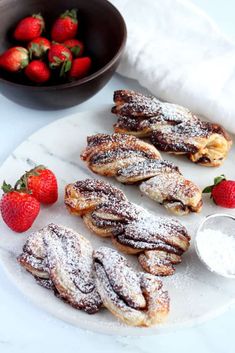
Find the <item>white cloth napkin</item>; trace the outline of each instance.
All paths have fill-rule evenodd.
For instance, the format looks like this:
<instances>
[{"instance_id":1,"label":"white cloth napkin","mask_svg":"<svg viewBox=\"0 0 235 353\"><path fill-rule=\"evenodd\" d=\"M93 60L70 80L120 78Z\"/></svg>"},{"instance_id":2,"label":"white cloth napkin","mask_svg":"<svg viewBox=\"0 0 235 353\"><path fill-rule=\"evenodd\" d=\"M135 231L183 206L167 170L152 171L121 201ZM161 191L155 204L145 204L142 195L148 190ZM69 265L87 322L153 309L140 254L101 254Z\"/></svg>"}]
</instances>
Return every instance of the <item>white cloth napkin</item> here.
<instances>
[{"instance_id":1,"label":"white cloth napkin","mask_svg":"<svg viewBox=\"0 0 235 353\"><path fill-rule=\"evenodd\" d=\"M235 45L223 35L209 17L189 1L185 0L112 0L111 2L120 10L127 24L128 36L126 49L118 71L121 75L138 80L141 85L145 87L154 95L161 99L186 106L194 112L203 115L212 121L220 123L230 132L235 133Z\"/></svg>"}]
</instances>

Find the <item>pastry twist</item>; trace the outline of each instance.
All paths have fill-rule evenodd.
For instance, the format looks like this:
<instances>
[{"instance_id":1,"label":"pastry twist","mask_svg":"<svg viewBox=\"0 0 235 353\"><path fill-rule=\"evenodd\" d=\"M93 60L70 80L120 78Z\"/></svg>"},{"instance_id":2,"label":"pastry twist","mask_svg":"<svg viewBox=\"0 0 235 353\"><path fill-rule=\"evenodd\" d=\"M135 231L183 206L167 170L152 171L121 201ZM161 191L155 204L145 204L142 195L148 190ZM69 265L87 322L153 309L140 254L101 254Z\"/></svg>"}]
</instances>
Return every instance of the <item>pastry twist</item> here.
<instances>
[{"instance_id":1,"label":"pastry twist","mask_svg":"<svg viewBox=\"0 0 235 353\"><path fill-rule=\"evenodd\" d=\"M154 97L150 97L128 90L119 90L114 92L114 99L115 105L112 109L112 112L117 115L118 119L117 124L114 125L115 132L129 134L141 137L149 137L152 143L160 150L167 152L178 154L186 154L191 161L197 163L207 166L218 166L222 164L232 144L232 140L226 131L220 125L204 121L184 107L174 104L166 103L162 102Z\"/></svg>"},{"instance_id":2,"label":"pastry twist","mask_svg":"<svg viewBox=\"0 0 235 353\"><path fill-rule=\"evenodd\" d=\"M116 316L129 325L138 326L149 326L163 321L169 312L169 300L168 293L162 290L162 282L152 275L134 271L130 266L125 258L119 254L114 250L104 247L100 248L94 252L88 240L70 229L52 224L51 224L39 231L31 234L27 240L22 253L18 258L19 263L34 276L39 284L53 291L58 298L62 299L77 309L81 309L91 314L96 313L102 304Z\"/></svg>"},{"instance_id":3,"label":"pastry twist","mask_svg":"<svg viewBox=\"0 0 235 353\"><path fill-rule=\"evenodd\" d=\"M174 264L181 262L181 256L189 247L190 238L185 227L180 224L177 220L154 216L142 208L128 201L123 193L118 189L100 180L88 179L67 185L65 191L65 203L70 213L82 217L86 226L96 234L102 237L111 237L113 242L118 249L128 254L137 254L141 266L148 272L155 275L170 275L174 273Z\"/></svg>"},{"instance_id":4,"label":"pastry twist","mask_svg":"<svg viewBox=\"0 0 235 353\"><path fill-rule=\"evenodd\" d=\"M89 313L94 313L98 311L102 303L101 299L95 286L92 255L93 250L89 241L79 234L67 228L51 224L41 230L30 235L23 249L23 253L18 258L18 262L36 278L37 282L43 286L54 291L55 295L59 297L77 309L81 309Z\"/></svg>"},{"instance_id":5,"label":"pastry twist","mask_svg":"<svg viewBox=\"0 0 235 353\"><path fill-rule=\"evenodd\" d=\"M160 154L155 147L133 136L118 134L109 135L107 134L98 134L87 138L88 143L86 148L81 155L82 160L84 160L92 171L100 175L114 177L119 181L126 184L130 184L142 182L140 185L140 190L149 197L162 205L169 210L178 215L183 215L192 212L200 212L202 205L202 196L201 191L193 182L186 180L180 172L177 166L170 162L162 159Z\"/></svg>"},{"instance_id":6,"label":"pastry twist","mask_svg":"<svg viewBox=\"0 0 235 353\"><path fill-rule=\"evenodd\" d=\"M162 289L162 282L158 280L155 276L141 272L137 273L130 267L126 259L114 250L106 247L101 247L93 253L96 278L96 285L102 299L104 306L112 312L116 316L129 325L136 326L150 326L162 322L168 314L169 310L169 300L168 293Z\"/></svg>"}]
</instances>

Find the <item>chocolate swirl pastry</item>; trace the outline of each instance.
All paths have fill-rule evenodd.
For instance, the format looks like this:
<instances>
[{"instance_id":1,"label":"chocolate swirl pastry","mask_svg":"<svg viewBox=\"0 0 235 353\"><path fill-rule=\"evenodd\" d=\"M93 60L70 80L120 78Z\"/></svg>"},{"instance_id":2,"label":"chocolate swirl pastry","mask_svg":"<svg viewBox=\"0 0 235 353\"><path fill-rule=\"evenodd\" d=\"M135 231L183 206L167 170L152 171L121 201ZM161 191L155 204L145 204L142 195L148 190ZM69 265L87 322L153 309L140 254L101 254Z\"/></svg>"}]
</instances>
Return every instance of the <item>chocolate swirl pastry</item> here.
<instances>
[{"instance_id":1,"label":"chocolate swirl pastry","mask_svg":"<svg viewBox=\"0 0 235 353\"><path fill-rule=\"evenodd\" d=\"M181 262L181 255L188 249L190 242L190 238L185 227L175 220L154 216L141 207L129 202L124 196L124 194L103 181L99 181L100 188L97 190L97 180L92 180L88 179L83 181L67 185L65 191L65 203L70 213L82 216L86 226L96 234L102 237L111 237L114 244L119 250L128 254L137 254L141 266L148 272L155 275L170 275L174 273L174 264ZM101 185L103 185L104 192L103 197ZM111 191L107 195L107 190ZM90 207L91 203L94 206Z\"/></svg>"},{"instance_id":2,"label":"chocolate swirl pastry","mask_svg":"<svg viewBox=\"0 0 235 353\"><path fill-rule=\"evenodd\" d=\"M48 289L53 291L56 296L77 309L81 309L90 314L96 313L102 305L126 323L135 326L150 326L162 322L168 314L169 308L169 300L168 293L163 291L161 282L155 276L134 271L128 264L126 259L112 249L103 247L94 252L89 241L82 236L67 228L51 224L39 231L31 234L23 247L23 252L18 258L18 262L35 277L37 283ZM114 190L107 185L103 193L110 189L110 196ZM123 198L122 192L115 192L117 197ZM101 196L99 189L96 194Z\"/></svg>"},{"instance_id":3,"label":"chocolate swirl pastry","mask_svg":"<svg viewBox=\"0 0 235 353\"><path fill-rule=\"evenodd\" d=\"M204 121L184 107L174 104L166 103L162 102L154 97L149 97L139 93L129 90L119 90L114 92L114 101L115 105L112 109L112 113L116 114L118 118L117 124L114 125L115 132L134 135L140 137L149 137L152 143L160 150L171 153L178 154L186 154L192 162L207 166L218 166L222 164L232 144L232 140L226 131L220 125Z\"/></svg>"},{"instance_id":4,"label":"chocolate swirl pastry","mask_svg":"<svg viewBox=\"0 0 235 353\"><path fill-rule=\"evenodd\" d=\"M163 205L165 208L178 215L183 215L192 212L200 212L202 205L202 199L201 190L192 182L184 178L177 166L170 162L162 159L160 154L155 147L133 136L121 134L98 134L87 138L87 148L82 152L81 157L92 171L100 175L114 177L119 181L126 184L140 183L140 190L150 198Z\"/></svg>"},{"instance_id":5,"label":"chocolate swirl pastry","mask_svg":"<svg viewBox=\"0 0 235 353\"><path fill-rule=\"evenodd\" d=\"M91 314L97 312L102 304L102 302L95 286L92 255L93 250L89 241L79 234L67 228L51 224L41 230L30 235L23 249L23 253L18 258L18 262L35 277L37 282L41 285L54 291L55 295L62 299L74 307L85 311Z\"/></svg>"},{"instance_id":6,"label":"chocolate swirl pastry","mask_svg":"<svg viewBox=\"0 0 235 353\"><path fill-rule=\"evenodd\" d=\"M96 275L96 285L102 299L104 306L120 319L129 325L136 326L150 326L162 322L168 314L169 310L169 300L168 293L162 289L162 282L152 275L143 273L137 273L131 268L126 259L114 250L106 247L102 247L94 252L94 264Z\"/></svg>"}]
</instances>

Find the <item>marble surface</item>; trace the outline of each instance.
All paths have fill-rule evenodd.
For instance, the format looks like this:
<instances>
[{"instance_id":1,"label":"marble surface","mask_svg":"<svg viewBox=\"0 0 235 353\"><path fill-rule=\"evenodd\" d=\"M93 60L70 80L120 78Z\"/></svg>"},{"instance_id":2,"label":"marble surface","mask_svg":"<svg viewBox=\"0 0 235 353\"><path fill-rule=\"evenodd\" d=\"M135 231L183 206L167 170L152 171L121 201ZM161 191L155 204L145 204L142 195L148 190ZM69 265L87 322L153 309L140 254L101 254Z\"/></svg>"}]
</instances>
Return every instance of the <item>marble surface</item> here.
<instances>
[{"instance_id":1,"label":"marble surface","mask_svg":"<svg viewBox=\"0 0 235 353\"><path fill-rule=\"evenodd\" d=\"M179 330L169 334L147 337L113 337L84 331L54 318L36 307L19 292L14 285L10 282L2 268L0 269L0 351L4 353L39 352L43 350L62 353L76 350L88 352L137 352L151 352L156 349L160 353L168 352L172 350L183 353L187 351L205 353L230 353L234 352L234 342L235 308L217 318L194 328ZM35 111L21 107L0 96L1 115L0 120L0 139L1 143L0 156L1 164L5 159L16 147L20 143L34 131L47 124L70 113L86 110L94 107L98 104L110 103L110 96L113 90L123 87L138 89L136 83L115 76L109 84L95 97L82 105L65 111L51 112L45 112ZM194 2L202 7L217 21L220 26L230 38L235 38L234 14L235 4L233 0L226 0L222 2L218 0L194 0Z\"/></svg>"},{"instance_id":2,"label":"marble surface","mask_svg":"<svg viewBox=\"0 0 235 353\"><path fill-rule=\"evenodd\" d=\"M193 326L212 318L220 314L235 304L235 281L224 278L211 272L201 263L196 254L194 244L195 233L204 216L222 211L208 197L204 196L204 205L201 214L191 214L184 217L176 217L188 230L192 238L190 249L182 258L182 263L176 267L176 274L162 279L164 288L168 290L171 301L170 308L170 314L164 323L151 328L135 328L126 326L116 319L106 310L102 310L95 315L88 315L81 311L75 310L61 301L46 289L39 287L33 278L17 264L16 258L21 251L27 235L32 232L42 228L50 223L61 224L77 231L89 239L94 249L104 245L115 248L109 239L104 239L96 236L87 229L80 217L73 217L66 210L64 204L64 187L69 183L88 178L98 178L111 183L123 191L129 200L145 208L157 217L174 217L165 208L141 194L137 186L124 185L112 178L99 177L90 171L79 157L86 144L87 137L98 132L112 133L116 117L110 113L111 105L105 105L93 110L77 113L56 121L46 126L27 138L19 147L11 153L0 169L0 186L5 178L11 185L14 181L15 175L22 175L24 171L31 168L35 165L42 164L47 166L53 170L57 177L59 188L59 201L51 207L41 207L41 211L30 230L20 235L9 230L4 223L0 221L0 260L10 278L21 291L37 305L57 317L84 329L102 333L134 336L167 333L177 328ZM215 174L214 168L208 168L202 179L200 177L204 167L192 163L184 156L175 156L162 153L162 158L176 163L185 177L195 182L202 189L213 180ZM235 174L232 157L235 153L235 145L222 167L217 168L217 174L223 173L235 180ZM137 270L141 270L135 257L130 255L128 259ZM234 210L223 210L229 213L234 215Z\"/></svg>"}]
</instances>

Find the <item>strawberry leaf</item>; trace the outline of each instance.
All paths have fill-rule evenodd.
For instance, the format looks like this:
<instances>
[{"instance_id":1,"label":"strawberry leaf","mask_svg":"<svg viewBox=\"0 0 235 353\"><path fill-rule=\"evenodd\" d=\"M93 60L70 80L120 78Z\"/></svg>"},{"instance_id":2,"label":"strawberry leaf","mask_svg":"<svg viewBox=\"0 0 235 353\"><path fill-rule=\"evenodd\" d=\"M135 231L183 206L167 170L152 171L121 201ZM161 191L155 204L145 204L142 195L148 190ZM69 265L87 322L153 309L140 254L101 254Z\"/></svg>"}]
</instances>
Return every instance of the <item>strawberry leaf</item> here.
<instances>
[{"instance_id":1,"label":"strawberry leaf","mask_svg":"<svg viewBox=\"0 0 235 353\"><path fill-rule=\"evenodd\" d=\"M224 174L222 174L222 175L215 178L214 179L214 185L218 185L221 181L226 180L226 178Z\"/></svg>"},{"instance_id":2,"label":"strawberry leaf","mask_svg":"<svg viewBox=\"0 0 235 353\"><path fill-rule=\"evenodd\" d=\"M7 182L3 181L3 184L1 188L2 189L4 193L8 193L12 191L13 189L11 185L6 183Z\"/></svg>"},{"instance_id":3,"label":"strawberry leaf","mask_svg":"<svg viewBox=\"0 0 235 353\"><path fill-rule=\"evenodd\" d=\"M69 53L65 51L60 52L67 58L65 59L69 59L70 57Z\"/></svg>"},{"instance_id":4,"label":"strawberry leaf","mask_svg":"<svg viewBox=\"0 0 235 353\"><path fill-rule=\"evenodd\" d=\"M62 19L69 17L73 20L74 24L75 23L79 22L77 20L77 11L79 10L75 9L71 9L73 10L66 10L60 17L60 18L64 18Z\"/></svg>"},{"instance_id":5,"label":"strawberry leaf","mask_svg":"<svg viewBox=\"0 0 235 353\"><path fill-rule=\"evenodd\" d=\"M20 65L21 69L24 69L27 65L28 67L29 61L28 59L27 59L23 59L25 60L21 60Z\"/></svg>"},{"instance_id":6,"label":"strawberry leaf","mask_svg":"<svg viewBox=\"0 0 235 353\"><path fill-rule=\"evenodd\" d=\"M42 55L42 51L40 45L36 43L32 43L29 50L30 60L31 58L31 61L33 56L40 57Z\"/></svg>"},{"instance_id":7,"label":"strawberry leaf","mask_svg":"<svg viewBox=\"0 0 235 353\"><path fill-rule=\"evenodd\" d=\"M65 73L69 71L70 70L72 65L71 61L67 60L63 62L63 64L60 71L60 77L66 76L65 75Z\"/></svg>"},{"instance_id":8,"label":"strawberry leaf","mask_svg":"<svg viewBox=\"0 0 235 353\"><path fill-rule=\"evenodd\" d=\"M27 177L25 173L15 184L14 189L17 191L28 192Z\"/></svg>"},{"instance_id":9,"label":"strawberry leaf","mask_svg":"<svg viewBox=\"0 0 235 353\"><path fill-rule=\"evenodd\" d=\"M210 185L212 186L208 186L203 189L202 193L211 193L214 186L215 185Z\"/></svg>"},{"instance_id":10,"label":"strawberry leaf","mask_svg":"<svg viewBox=\"0 0 235 353\"><path fill-rule=\"evenodd\" d=\"M68 60L68 61L65 62L65 72L66 72L70 71L72 64L72 62Z\"/></svg>"},{"instance_id":11,"label":"strawberry leaf","mask_svg":"<svg viewBox=\"0 0 235 353\"><path fill-rule=\"evenodd\" d=\"M70 49L71 51L74 55L76 58L78 56L81 50L82 49L78 46L74 46L74 47Z\"/></svg>"},{"instance_id":12,"label":"strawberry leaf","mask_svg":"<svg viewBox=\"0 0 235 353\"><path fill-rule=\"evenodd\" d=\"M53 60L54 60L56 64L61 64L62 60L58 57L57 56L53 56Z\"/></svg>"}]
</instances>

